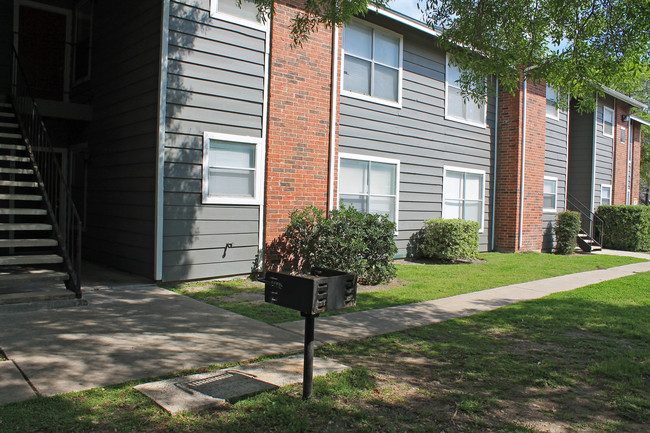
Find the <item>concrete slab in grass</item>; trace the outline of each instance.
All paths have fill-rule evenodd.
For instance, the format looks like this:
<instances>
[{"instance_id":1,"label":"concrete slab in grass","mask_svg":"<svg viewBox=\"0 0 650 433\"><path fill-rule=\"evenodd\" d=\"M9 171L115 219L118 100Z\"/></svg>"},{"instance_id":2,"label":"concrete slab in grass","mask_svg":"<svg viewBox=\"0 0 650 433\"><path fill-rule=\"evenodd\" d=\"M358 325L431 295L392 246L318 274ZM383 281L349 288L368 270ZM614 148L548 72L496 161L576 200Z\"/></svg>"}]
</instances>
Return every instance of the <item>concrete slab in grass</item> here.
<instances>
[{"instance_id":1,"label":"concrete slab in grass","mask_svg":"<svg viewBox=\"0 0 650 433\"><path fill-rule=\"evenodd\" d=\"M153 400L164 409L172 414L184 411L198 411L223 406L262 392L272 390L282 386L301 382L303 371L303 355L296 355L290 357L282 358L220 370L215 372L197 374L139 385L134 388ZM332 361L320 358L314 358L314 376L322 376L330 372L342 371L350 367Z\"/></svg>"},{"instance_id":2,"label":"concrete slab in grass","mask_svg":"<svg viewBox=\"0 0 650 433\"><path fill-rule=\"evenodd\" d=\"M21 401L36 397L36 395L24 378L18 369L12 361L2 361L0 364L0 382L2 385L2 392L0 392L0 405Z\"/></svg>"}]
</instances>

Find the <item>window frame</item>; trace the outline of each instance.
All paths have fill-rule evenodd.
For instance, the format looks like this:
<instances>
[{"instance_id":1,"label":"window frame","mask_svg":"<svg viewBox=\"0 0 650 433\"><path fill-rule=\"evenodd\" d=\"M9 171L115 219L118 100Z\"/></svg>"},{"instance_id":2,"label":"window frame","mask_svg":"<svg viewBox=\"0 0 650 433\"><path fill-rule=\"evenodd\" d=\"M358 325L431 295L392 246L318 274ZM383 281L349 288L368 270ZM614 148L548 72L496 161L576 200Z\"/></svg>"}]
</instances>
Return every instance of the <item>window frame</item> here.
<instances>
[{"instance_id":1,"label":"window frame","mask_svg":"<svg viewBox=\"0 0 650 433\"><path fill-rule=\"evenodd\" d=\"M218 19L240 25L263 31L267 30L270 20L268 19L263 23L257 20L253 21L234 15L224 12L219 11L218 4L220 0L210 0L210 17L213 18Z\"/></svg>"},{"instance_id":2,"label":"window frame","mask_svg":"<svg viewBox=\"0 0 650 433\"><path fill-rule=\"evenodd\" d=\"M543 212L548 213L557 213L558 199L558 185L559 181L557 177L548 176L544 176L544 183L546 183L546 181L553 181L554 183L554 189L553 193L554 199L554 208L548 208L544 207L544 199L543 202ZM542 193L543 199L545 194L543 189Z\"/></svg>"},{"instance_id":3,"label":"window frame","mask_svg":"<svg viewBox=\"0 0 650 433\"><path fill-rule=\"evenodd\" d=\"M341 45L341 95L353 98L398 108L402 108L403 78L403 35L384 28L375 24L357 18L353 18L351 22L357 25L368 27L372 29L372 39L373 59L367 59L351 54L345 52L345 27L343 34L343 42ZM374 56L374 50L375 32L379 32L399 40L398 72L397 87L397 101L393 101L370 95L366 95L349 90L345 90L345 57L347 55L367 61L370 60L371 64L371 93L372 91L372 83L374 79L374 67L375 63ZM379 63L380 65L394 69L393 67Z\"/></svg>"},{"instance_id":4,"label":"window frame","mask_svg":"<svg viewBox=\"0 0 650 433\"><path fill-rule=\"evenodd\" d=\"M560 120L560 115L561 109L557 106L553 105L555 112L555 114L549 114L548 111L549 100L554 101L556 104L559 97L559 93L557 90L550 86L546 85L546 117L555 120ZM553 92L554 92L555 99L550 99L549 96L549 90Z\"/></svg>"},{"instance_id":5,"label":"window frame","mask_svg":"<svg viewBox=\"0 0 650 433\"><path fill-rule=\"evenodd\" d=\"M610 184L601 184L600 201L600 205L611 205L612 203L612 185ZM604 189L608 189L609 191L609 204L603 204L603 191Z\"/></svg>"},{"instance_id":6,"label":"window frame","mask_svg":"<svg viewBox=\"0 0 650 433\"><path fill-rule=\"evenodd\" d=\"M457 117L449 114L449 88L450 84L448 79L449 75L449 62L451 57L449 52L447 52L445 57L446 61L445 66L445 96L444 107L445 119L465 124L483 128L487 128L487 108L488 102L484 103L482 107L483 113L483 122L476 122L469 120L466 118ZM460 89L460 87L453 84L451 86ZM470 97L469 101L474 104L474 102ZM487 82L487 76L486 78L486 84ZM465 101L465 98L462 99Z\"/></svg>"},{"instance_id":7,"label":"window frame","mask_svg":"<svg viewBox=\"0 0 650 433\"><path fill-rule=\"evenodd\" d=\"M202 204L240 204L261 205L263 201L264 193L263 189L264 185L264 142L262 138L258 137L235 135L204 131L203 146L202 177ZM210 141L212 140L255 145L255 172L253 185L254 192L252 197L218 195L209 193L209 170L210 166L209 159Z\"/></svg>"},{"instance_id":8,"label":"window frame","mask_svg":"<svg viewBox=\"0 0 650 433\"><path fill-rule=\"evenodd\" d=\"M75 86L90 80L92 71L92 53L94 16L94 0L81 0L74 6L73 31L73 40L72 53L73 63L71 72L72 76L72 85ZM78 34L79 14L82 7L89 4L90 11L88 43L88 61L86 74L80 77L76 77L77 66L78 62L77 47L79 45Z\"/></svg>"},{"instance_id":9,"label":"window frame","mask_svg":"<svg viewBox=\"0 0 650 433\"><path fill-rule=\"evenodd\" d=\"M341 184L342 180L341 171L341 160L346 159L369 162L370 163L374 162L394 165L396 170L395 185L395 228L395 234L397 234L399 230L399 209L400 187L400 179L401 163L399 159L388 158L364 155L345 153L339 153L337 172L338 173L337 198L336 208L340 210L342 192L341 194ZM368 198L372 197L370 191L368 193Z\"/></svg>"},{"instance_id":10,"label":"window frame","mask_svg":"<svg viewBox=\"0 0 650 433\"><path fill-rule=\"evenodd\" d=\"M613 138L616 125L615 118L615 114L614 110L608 107L603 105L602 131L602 135L606 137ZM611 126L612 124L611 133L609 134L608 135L605 131L605 123L606 125L605 117L605 113L607 113L611 115L611 121L612 119Z\"/></svg>"},{"instance_id":11,"label":"window frame","mask_svg":"<svg viewBox=\"0 0 650 433\"><path fill-rule=\"evenodd\" d=\"M445 187L448 171L459 172L465 174L480 174L482 178L481 186L482 184L481 205L480 207L481 211L480 226L479 233L484 233L485 217L486 185L485 181L486 177L486 170L475 169L453 166L447 166L445 165L443 169L442 199L441 218L445 219L445 206L447 197L445 197ZM463 203L465 200L463 197Z\"/></svg>"}]
</instances>

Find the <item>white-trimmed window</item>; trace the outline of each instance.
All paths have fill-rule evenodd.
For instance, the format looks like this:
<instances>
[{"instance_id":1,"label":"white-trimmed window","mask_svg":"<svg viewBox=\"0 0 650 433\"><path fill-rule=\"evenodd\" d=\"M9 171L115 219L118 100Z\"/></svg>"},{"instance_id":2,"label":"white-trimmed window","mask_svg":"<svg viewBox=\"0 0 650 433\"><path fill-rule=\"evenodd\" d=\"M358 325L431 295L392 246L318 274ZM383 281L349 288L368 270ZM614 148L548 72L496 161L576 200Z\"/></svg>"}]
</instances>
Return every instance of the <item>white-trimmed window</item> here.
<instances>
[{"instance_id":1,"label":"white-trimmed window","mask_svg":"<svg viewBox=\"0 0 650 433\"><path fill-rule=\"evenodd\" d=\"M450 63L450 56L447 52L446 61L446 69L445 108L445 118L448 119L486 128L486 104L478 104L468 97L462 95L458 81L462 72L458 68Z\"/></svg>"},{"instance_id":2,"label":"white-trimmed window","mask_svg":"<svg viewBox=\"0 0 650 433\"><path fill-rule=\"evenodd\" d=\"M614 110L604 106L603 109L603 126L602 124L603 131L603 135L607 137L614 137Z\"/></svg>"},{"instance_id":3,"label":"white-trimmed window","mask_svg":"<svg viewBox=\"0 0 650 433\"><path fill-rule=\"evenodd\" d=\"M348 206L352 206L361 212L375 214L386 214L397 226L399 207L399 186L400 160L341 153L339 163L339 189L340 203Z\"/></svg>"},{"instance_id":4,"label":"white-trimmed window","mask_svg":"<svg viewBox=\"0 0 650 433\"><path fill-rule=\"evenodd\" d=\"M265 26L258 18L258 8L256 3L252 0L241 0L241 4L238 4L237 0L210 0L211 17L221 19L250 27L263 29Z\"/></svg>"},{"instance_id":5,"label":"white-trimmed window","mask_svg":"<svg viewBox=\"0 0 650 433\"><path fill-rule=\"evenodd\" d=\"M342 93L346 95L391 105L400 106L401 102L402 62L402 36L376 26L355 19L349 24L345 25L343 39L343 76Z\"/></svg>"},{"instance_id":6,"label":"white-trimmed window","mask_svg":"<svg viewBox=\"0 0 650 433\"><path fill-rule=\"evenodd\" d=\"M206 132L204 134L202 195L204 203L237 204L261 204L263 193L263 142L261 138Z\"/></svg>"},{"instance_id":7,"label":"white-trimmed window","mask_svg":"<svg viewBox=\"0 0 650 433\"><path fill-rule=\"evenodd\" d=\"M610 185L601 185L601 195L600 204L603 205L611 205L612 191L612 186Z\"/></svg>"},{"instance_id":8,"label":"white-trimmed window","mask_svg":"<svg viewBox=\"0 0 650 433\"><path fill-rule=\"evenodd\" d=\"M620 130L620 142L625 143L626 141L626 129L625 127L621 127Z\"/></svg>"},{"instance_id":9,"label":"white-trimmed window","mask_svg":"<svg viewBox=\"0 0 650 433\"><path fill-rule=\"evenodd\" d=\"M444 166L443 194L443 208L442 217L446 219L462 219L476 221L480 226L480 231L483 231L484 223L484 207L485 171L454 167Z\"/></svg>"},{"instance_id":10,"label":"white-trimmed window","mask_svg":"<svg viewBox=\"0 0 650 433\"><path fill-rule=\"evenodd\" d=\"M544 176L543 197L543 212L557 212L557 189L558 179L555 177L548 177Z\"/></svg>"},{"instance_id":11,"label":"white-trimmed window","mask_svg":"<svg viewBox=\"0 0 650 433\"><path fill-rule=\"evenodd\" d=\"M559 121L559 115L560 111L557 105L558 98L558 94L557 90L549 86L546 86L546 117L554 119Z\"/></svg>"}]
</instances>

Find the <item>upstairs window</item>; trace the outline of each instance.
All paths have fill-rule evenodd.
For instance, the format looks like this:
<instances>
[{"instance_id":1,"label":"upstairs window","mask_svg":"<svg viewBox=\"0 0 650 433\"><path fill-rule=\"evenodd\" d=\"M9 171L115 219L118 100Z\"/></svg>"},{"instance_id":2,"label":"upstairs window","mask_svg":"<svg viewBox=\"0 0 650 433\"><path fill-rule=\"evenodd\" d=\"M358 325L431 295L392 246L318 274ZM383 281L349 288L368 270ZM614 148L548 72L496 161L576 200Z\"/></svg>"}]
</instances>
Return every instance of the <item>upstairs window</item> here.
<instances>
[{"instance_id":1,"label":"upstairs window","mask_svg":"<svg viewBox=\"0 0 650 433\"><path fill-rule=\"evenodd\" d=\"M559 120L559 115L560 111L558 106L556 105L558 100L558 94L557 90L553 89L552 87L546 86L546 117L553 118L551 119Z\"/></svg>"},{"instance_id":2,"label":"upstairs window","mask_svg":"<svg viewBox=\"0 0 650 433\"><path fill-rule=\"evenodd\" d=\"M607 137L614 137L614 110L607 107L603 107L603 126L602 124L603 131L603 135Z\"/></svg>"},{"instance_id":3,"label":"upstairs window","mask_svg":"<svg viewBox=\"0 0 650 433\"><path fill-rule=\"evenodd\" d=\"M90 77L91 51L92 15L93 5L91 0L86 0L77 4L75 8L74 31L74 40L73 51L74 55L73 82L77 83L88 80Z\"/></svg>"},{"instance_id":4,"label":"upstairs window","mask_svg":"<svg viewBox=\"0 0 650 433\"><path fill-rule=\"evenodd\" d=\"M543 196L543 210L546 212L557 212L557 185L558 181L557 178L551 177L544 177Z\"/></svg>"},{"instance_id":5,"label":"upstairs window","mask_svg":"<svg viewBox=\"0 0 650 433\"><path fill-rule=\"evenodd\" d=\"M485 175L485 171L467 169L452 167L444 167L443 194L443 218L448 219L462 219L474 221L478 223L482 232L483 228L484 179Z\"/></svg>"},{"instance_id":6,"label":"upstairs window","mask_svg":"<svg viewBox=\"0 0 650 433\"><path fill-rule=\"evenodd\" d=\"M263 166L262 139L258 138L206 132L204 136L203 177L203 203L243 204L261 204L263 182L261 171Z\"/></svg>"},{"instance_id":7,"label":"upstairs window","mask_svg":"<svg viewBox=\"0 0 650 433\"><path fill-rule=\"evenodd\" d=\"M344 31L344 56L343 91L350 96L373 100L385 103L392 103L397 105L401 104L402 44L402 37L396 34L355 20L350 24L346 25Z\"/></svg>"},{"instance_id":8,"label":"upstairs window","mask_svg":"<svg viewBox=\"0 0 650 433\"><path fill-rule=\"evenodd\" d=\"M340 203L349 206L353 206L362 213L381 214L387 215L389 219L397 224L399 177L399 160L380 158L372 158L358 155L346 154L340 154L340 177L339 181Z\"/></svg>"},{"instance_id":9,"label":"upstairs window","mask_svg":"<svg viewBox=\"0 0 650 433\"><path fill-rule=\"evenodd\" d=\"M468 97L462 95L460 85L458 81L461 75L461 71L455 66L450 63L450 57L447 53L445 105L445 118L482 127L486 127L486 108L485 104L478 104Z\"/></svg>"},{"instance_id":10,"label":"upstairs window","mask_svg":"<svg viewBox=\"0 0 650 433\"><path fill-rule=\"evenodd\" d=\"M242 0L239 5L237 0L211 0L211 17L218 18L225 20L230 21L247 26L259 28L264 26L258 18L258 8L256 3L252 0Z\"/></svg>"}]
</instances>

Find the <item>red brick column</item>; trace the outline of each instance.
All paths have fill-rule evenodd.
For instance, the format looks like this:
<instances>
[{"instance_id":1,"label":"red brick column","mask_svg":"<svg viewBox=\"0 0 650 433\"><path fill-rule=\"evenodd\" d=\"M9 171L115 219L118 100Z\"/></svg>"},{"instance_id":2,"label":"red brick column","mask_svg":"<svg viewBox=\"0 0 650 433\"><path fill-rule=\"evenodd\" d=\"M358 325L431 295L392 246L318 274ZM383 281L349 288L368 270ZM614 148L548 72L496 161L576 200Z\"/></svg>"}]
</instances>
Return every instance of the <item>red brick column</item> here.
<instances>
[{"instance_id":1,"label":"red brick column","mask_svg":"<svg viewBox=\"0 0 650 433\"><path fill-rule=\"evenodd\" d=\"M628 122L622 121L622 116L630 114L630 108L628 104L616 100L615 109L614 134L613 159L612 200L612 204L619 205L624 205L626 202L627 169L628 149L628 135L631 131L628 130ZM621 142L621 128L625 128L626 132L625 142Z\"/></svg>"},{"instance_id":2,"label":"red brick column","mask_svg":"<svg viewBox=\"0 0 650 433\"><path fill-rule=\"evenodd\" d=\"M631 196L633 204L635 198L639 199L640 193L640 171L641 149L641 140L642 134L641 129L641 124L637 122L632 122L633 136L632 134L633 139L632 176L632 194Z\"/></svg>"},{"instance_id":3,"label":"red brick column","mask_svg":"<svg viewBox=\"0 0 650 433\"><path fill-rule=\"evenodd\" d=\"M524 157L523 121L524 98L522 81L515 95L501 92L499 96L499 114L497 160L495 248L499 251L512 252L523 250L541 250L543 232L542 228L544 168L545 164L545 111L546 103L545 84L527 83L526 110L526 127L524 179L524 192L521 191L521 164ZM522 246L519 248L519 238L520 224L523 224L522 233ZM520 220L520 207L523 199L523 220Z\"/></svg>"},{"instance_id":4,"label":"red brick column","mask_svg":"<svg viewBox=\"0 0 650 433\"><path fill-rule=\"evenodd\" d=\"M283 232L291 211L313 205L323 209L327 209L329 168L332 62L332 29L319 28L301 47L293 47L290 30L291 20L304 5L302 1L276 3L276 14L272 22L269 97L268 137L266 153L265 218L265 242L267 246Z\"/></svg>"}]
</instances>

